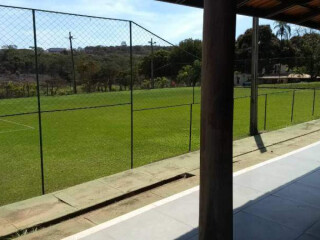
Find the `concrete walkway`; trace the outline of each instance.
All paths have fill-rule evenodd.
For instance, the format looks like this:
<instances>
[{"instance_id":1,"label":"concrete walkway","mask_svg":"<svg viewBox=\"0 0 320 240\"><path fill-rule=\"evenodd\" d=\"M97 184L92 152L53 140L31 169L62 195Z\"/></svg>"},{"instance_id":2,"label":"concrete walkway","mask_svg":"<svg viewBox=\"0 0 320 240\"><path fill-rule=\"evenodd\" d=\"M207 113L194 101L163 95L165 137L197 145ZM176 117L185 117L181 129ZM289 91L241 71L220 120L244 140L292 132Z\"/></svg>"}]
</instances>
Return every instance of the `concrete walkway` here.
<instances>
[{"instance_id":1,"label":"concrete walkway","mask_svg":"<svg viewBox=\"0 0 320 240\"><path fill-rule=\"evenodd\" d=\"M312 240L320 239L320 142L310 146L238 172L234 173L234 240L246 240L250 239L259 240ZM199 196L199 191L197 187L160 201L72 236L63 240L130 240L134 239L145 240L151 239L156 240L198 240Z\"/></svg>"},{"instance_id":2,"label":"concrete walkway","mask_svg":"<svg viewBox=\"0 0 320 240\"><path fill-rule=\"evenodd\" d=\"M27 230L28 234L21 238L26 239L43 239L50 234L50 239L59 239L92 226L126 213L143 206L198 184L199 174L199 151L164 160L128 171L75 186L64 190L1 207L0 208L0 238L6 236L14 234L18 231ZM320 139L320 119L310 122L297 125L277 131L265 133L259 136L242 139L234 142L234 172L275 157L312 143ZM180 179L176 177L186 173L194 175L194 177ZM29 233L36 229L36 233Z\"/></svg>"}]
</instances>

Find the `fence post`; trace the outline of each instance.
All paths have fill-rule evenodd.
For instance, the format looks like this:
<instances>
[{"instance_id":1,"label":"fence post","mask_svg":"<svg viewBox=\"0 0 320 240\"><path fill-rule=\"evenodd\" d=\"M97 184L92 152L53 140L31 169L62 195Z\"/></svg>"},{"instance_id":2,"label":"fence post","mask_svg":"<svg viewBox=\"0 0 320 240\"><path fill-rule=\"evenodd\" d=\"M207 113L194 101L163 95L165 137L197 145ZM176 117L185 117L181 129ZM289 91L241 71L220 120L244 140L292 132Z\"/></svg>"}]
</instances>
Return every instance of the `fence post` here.
<instances>
[{"instance_id":1,"label":"fence post","mask_svg":"<svg viewBox=\"0 0 320 240\"><path fill-rule=\"evenodd\" d=\"M36 75L37 93L38 111L39 131L39 137L40 151L41 171L41 180L42 190L42 194L45 194L44 177L44 173L43 154L43 146L42 131L42 127L41 108L40 89L39 77L38 64L38 55L37 42L36 23L35 11L34 9L32 10L33 24L34 46L35 56L35 67Z\"/></svg>"},{"instance_id":2,"label":"fence post","mask_svg":"<svg viewBox=\"0 0 320 240\"><path fill-rule=\"evenodd\" d=\"M265 107L264 122L264 130L266 130L267 122L267 106L268 94L265 94Z\"/></svg>"},{"instance_id":3,"label":"fence post","mask_svg":"<svg viewBox=\"0 0 320 240\"><path fill-rule=\"evenodd\" d=\"M134 166L133 151L133 57L132 40L132 21L129 22L130 36L130 70L131 74L130 85L130 90L131 108L131 168L132 170Z\"/></svg>"},{"instance_id":4,"label":"fence post","mask_svg":"<svg viewBox=\"0 0 320 240\"><path fill-rule=\"evenodd\" d=\"M69 33L69 37L70 47L71 59L72 63L73 79L73 90L74 94L77 94L77 89L76 78L75 65L74 56L73 49L73 45L72 41L73 37L70 31Z\"/></svg>"},{"instance_id":5,"label":"fence post","mask_svg":"<svg viewBox=\"0 0 320 240\"><path fill-rule=\"evenodd\" d=\"M312 116L314 116L315 112L315 107L316 93L316 89L314 88L313 102Z\"/></svg>"},{"instance_id":6,"label":"fence post","mask_svg":"<svg viewBox=\"0 0 320 240\"><path fill-rule=\"evenodd\" d=\"M195 83L193 83L193 102L192 102L194 105L195 101Z\"/></svg>"},{"instance_id":7,"label":"fence post","mask_svg":"<svg viewBox=\"0 0 320 240\"><path fill-rule=\"evenodd\" d=\"M193 108L193 104L190 104L190 122L189 137L189 152L191 152L192 142L192 122Z\"/></svg>"},{"instance_id":8,"label":"fence post","mask_svg":"<svg viewBox=\"0 0 320 240\"><path fill-rule=\"evenodd\" d=\"M294 116L294 110L295 98L295 94L296 90L293 91L292 104L291 119L291 124L293 122Z\"/></svg>"}]
</instances>

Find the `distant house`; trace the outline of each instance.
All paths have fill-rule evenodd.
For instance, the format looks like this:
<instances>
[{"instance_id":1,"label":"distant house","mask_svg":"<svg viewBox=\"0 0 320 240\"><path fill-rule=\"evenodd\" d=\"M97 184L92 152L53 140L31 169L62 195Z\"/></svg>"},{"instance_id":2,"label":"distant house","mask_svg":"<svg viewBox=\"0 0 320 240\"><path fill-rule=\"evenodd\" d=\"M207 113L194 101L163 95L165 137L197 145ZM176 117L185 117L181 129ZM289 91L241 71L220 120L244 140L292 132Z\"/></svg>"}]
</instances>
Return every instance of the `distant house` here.
<instances>
[{"instance_id":1,"label":"distant house","mask_svg":"<svg viewBox=\"0 0 320 240\"><path fill-rule=\"evenodd\" d=\"M284 75L288 73L288 65L282 64L277 63L279 64L275 64L274 63L273 68L272 74L278 74L278 76L280 71L280 75Z\"/></svg>"},{"instance_id":2,"label":"distant house","mask_svg":"<svg viewBox=\"0 0 320 240\"><path fill-rule=\"evenodd\" d=\"M50 53L61 53L67 50L66 48L50 48L46 50Z\"/></svg>"},{"instance_id":3,"label":"distant house","mask_svg":"<svg viewBox=\"0 0 320 240\"><path fill-rule=\"evenodd\" d=\"M260 83L264 84L268 84L287 83L294 83L303 81L310 80L311 76L308 74L288 74L284 76L275 75L273 76L267 76L259 77Z\"/></svg>"},{"instance_id":4,"label":"distant house","mask_svg":"<svg viewBox=\"0 0 320 240\"><path fill-rule=\"evenodd\" d=\"M243 86L245 82L250 82L251 80L251 74L243 73L235 72L234 75L234 85L237 86Z\"/></svg>"}]
</instances>

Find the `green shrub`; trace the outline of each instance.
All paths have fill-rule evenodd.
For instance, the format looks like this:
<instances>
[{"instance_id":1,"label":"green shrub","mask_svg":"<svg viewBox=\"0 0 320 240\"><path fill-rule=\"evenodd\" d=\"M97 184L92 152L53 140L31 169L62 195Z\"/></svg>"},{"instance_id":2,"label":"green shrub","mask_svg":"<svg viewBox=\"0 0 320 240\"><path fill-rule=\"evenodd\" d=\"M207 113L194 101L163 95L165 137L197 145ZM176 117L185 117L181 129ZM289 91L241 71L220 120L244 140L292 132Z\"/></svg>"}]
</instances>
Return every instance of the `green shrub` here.
<instances>
[{"instance_id":1,"label":"green shrub","mask_svg":"<svg viewBox=\"0 0 320 240\"><path fill-rule=\"evenodd\" d=\"M155 79L155 87L158 88L165 88L169 87L170 83L169 79L168 79L165 77L159 77Z\"/></svg>"},{"instance_id":2,"label":"green shrub","mask_svg":"<svg viewBox=\"0 0 320 240\"><path fill-rule=\"evenodd\" d=\"M147 80L143 80L141 83L141 89L150 89L151 81L146 79Z\"/></svg>"}]
</instances>

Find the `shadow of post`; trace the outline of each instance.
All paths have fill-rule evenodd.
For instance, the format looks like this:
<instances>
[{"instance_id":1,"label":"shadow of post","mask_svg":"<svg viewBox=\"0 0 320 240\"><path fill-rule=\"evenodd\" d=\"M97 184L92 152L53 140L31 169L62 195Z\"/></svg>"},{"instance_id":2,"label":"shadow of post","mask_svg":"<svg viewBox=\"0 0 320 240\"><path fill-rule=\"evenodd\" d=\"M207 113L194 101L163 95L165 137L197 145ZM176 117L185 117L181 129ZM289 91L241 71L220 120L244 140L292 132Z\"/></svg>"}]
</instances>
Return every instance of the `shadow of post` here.
<instances>
[{"instance_id":1,"label":"shadow of post","mask_svg":"<svg viewBox=\"0 0 320 240\"><path fill-rule=\"evenodd\" d=\"M254 139L255 141L257 146L261 153L265 153L267 150L267 149L264 144L263 139L262 139L260 134L256 135L255 134Z\"/></svg>"}]
</instances>

